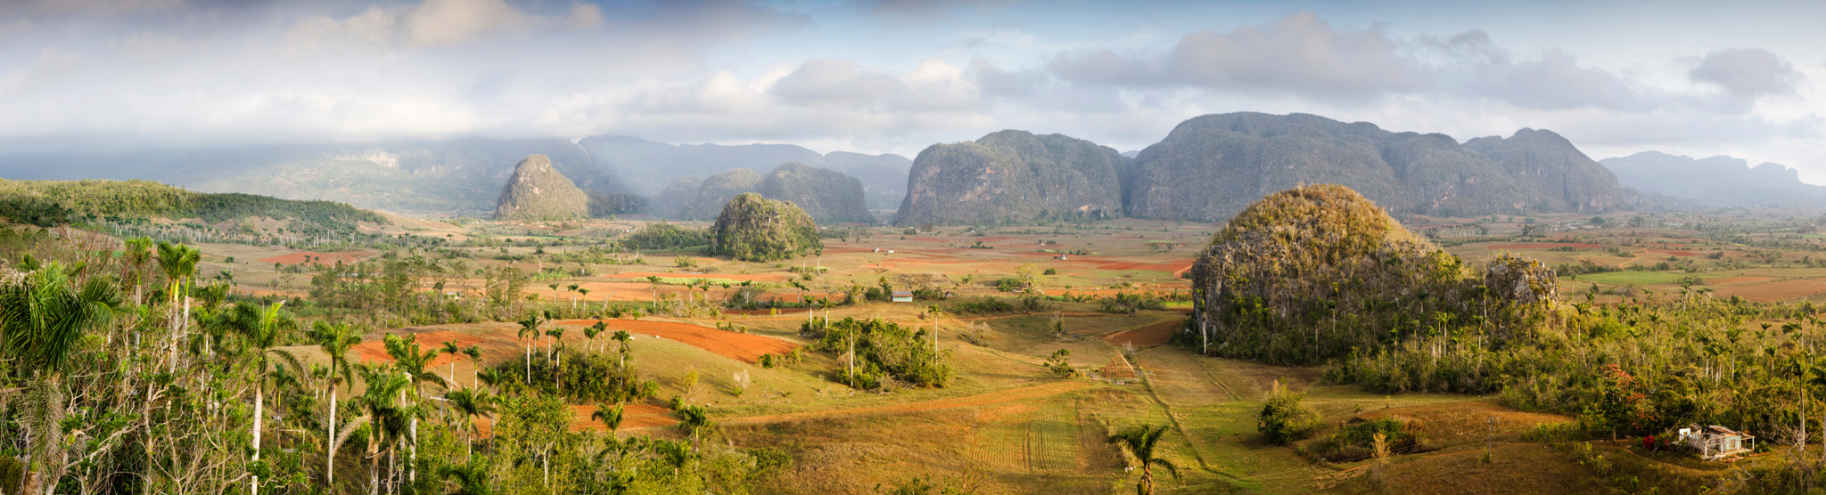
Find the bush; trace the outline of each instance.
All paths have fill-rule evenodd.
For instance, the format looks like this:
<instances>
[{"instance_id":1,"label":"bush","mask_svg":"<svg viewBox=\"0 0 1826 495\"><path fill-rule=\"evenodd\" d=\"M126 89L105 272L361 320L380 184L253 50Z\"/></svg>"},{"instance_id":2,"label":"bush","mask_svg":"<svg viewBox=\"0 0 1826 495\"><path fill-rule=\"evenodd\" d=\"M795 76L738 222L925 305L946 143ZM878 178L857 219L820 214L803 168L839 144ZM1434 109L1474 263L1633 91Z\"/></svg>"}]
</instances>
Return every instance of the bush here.
<instances>
[{"instance_id":1,"label":"bush","mask_svg":"<svg viewBox=\"0 0 1826 495\"><path fill-rule=\"evenodd\" d=\"M847 362L839 364L844 368L840 372L855 388L873 390L883 387L882 376L917 386L942 387L948 382L951 372L942 355L933 349L931 337L925 329L915 330L878 319L864 320L846 318L826 326L822 319L801 324L801 335L817 341L810 346L814 350L842 358L853 348L855 352L855 371L851 374Z\"/></svg>"},{"instance_id":2,"label":"bush","mask_svg":"<svg viewBox=\"0 0 1826 495\"><path fill-rule=\"evenodd\" d=\"M1305 438L1317 428L1320 419L1317 413L1302 404L1303 395L1284 391L1276 381L1268 399L1258 417L1258 431L1267 442L1282 445Z\"/></svg>"},{"instance_id":3,"label":"bush","mask_svg":"<svg viewBox=\"0 0 1826 495\"><path fill-rule=\"evenodd\" d=\"M706 231L684 229L669 223L649 223L641 229L629 235L624 242L626 246L637 249L648 250L676 250L704 246L710 243L709 237Z\"/></svg>"},{"instance_id":4,"label":"bush","mask_svg":"<svg viewBox=\"0 0 1826 495\"><path fill-rule=\"evenodd\" d=\"M1422 451L1419 437L1411 432L1407 424L1397 420L1388 418L1369 420L1353 418L1350 422L1333 434L1308 446L1304 450L1310 454L1331 462L1352 462L1375 457L1375 435L1381 433L1389 454L1407 454Z\"/></svg>"}]
</instances>

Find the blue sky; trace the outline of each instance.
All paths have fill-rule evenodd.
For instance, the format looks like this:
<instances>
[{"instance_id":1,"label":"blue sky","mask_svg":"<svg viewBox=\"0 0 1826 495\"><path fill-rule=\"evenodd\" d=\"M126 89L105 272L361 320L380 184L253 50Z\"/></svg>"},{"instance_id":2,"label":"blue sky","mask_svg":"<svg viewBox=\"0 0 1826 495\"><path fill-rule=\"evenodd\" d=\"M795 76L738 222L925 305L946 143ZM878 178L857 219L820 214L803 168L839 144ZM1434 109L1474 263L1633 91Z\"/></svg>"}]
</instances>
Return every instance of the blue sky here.
<instances>
[{"instance_id":1,"label":"blue sky","mask_svg":"<svg viewBox=\"0 0 1826 495\"><path fill-rule=\"evenodd\" d=\"M496 136L632 135L673 142L792 142L820 149L912 154L932 143L967 140L1005 127L1064 133L1130 151L1155 142L1175 124L1197 114L1229 111L1302 112L1466 139L1529 127L1558 130L1598 159L1652 149L1700 156L1722 154L1795 166L1811 182L1826 182L1826 29L1826 3L1599 2L1133 2L935 1L626 2L463 0L244 2L209 0L12 0L0 18L0 143L108 142L153 145Z\"/></svg>"}]
</instances>

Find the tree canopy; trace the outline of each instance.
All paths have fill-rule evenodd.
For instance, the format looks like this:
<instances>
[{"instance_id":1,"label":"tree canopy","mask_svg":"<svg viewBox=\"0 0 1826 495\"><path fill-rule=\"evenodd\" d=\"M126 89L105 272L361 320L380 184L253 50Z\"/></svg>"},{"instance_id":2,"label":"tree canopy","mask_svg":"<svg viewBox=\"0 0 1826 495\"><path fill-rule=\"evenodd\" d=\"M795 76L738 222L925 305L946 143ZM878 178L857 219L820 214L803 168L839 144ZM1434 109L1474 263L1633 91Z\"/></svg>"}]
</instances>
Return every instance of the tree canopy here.
<instances>
[{"instance_id":1,"label":"tree canopy","mask_svg":"<svg viewBox=\"0 0 1826 495\"><path fill-rule=\"evenodd\" d=\"M810 254L823 250L815 223L802 209L790 202L766 199L758 194L745 193L736 196L726 205L711 229L712 253L747 261L776 261Z\"/></svg>"}]
</instances>

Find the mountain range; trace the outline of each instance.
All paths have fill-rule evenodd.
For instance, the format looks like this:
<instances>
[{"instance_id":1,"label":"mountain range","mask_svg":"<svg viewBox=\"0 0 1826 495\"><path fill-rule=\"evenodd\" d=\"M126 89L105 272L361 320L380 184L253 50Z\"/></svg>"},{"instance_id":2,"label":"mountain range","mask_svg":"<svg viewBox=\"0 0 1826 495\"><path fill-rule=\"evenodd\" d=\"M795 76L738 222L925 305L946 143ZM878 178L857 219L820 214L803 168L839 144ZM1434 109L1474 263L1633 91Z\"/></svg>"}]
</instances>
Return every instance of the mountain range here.
<instances>
[{"instance_id":1,"label":"mountain range","mask_svg":"<svg viewBox=\"0 0 1826 495\"><path fill-rule=\"evenodd\" d=\"M1801 182L1797 170L1779 164L1767 163L1752 166L1745 160L1727 156L1699 158L1648 151L1622 157L1604 159L1602 163L1617 175L1622 184L1645 193L1663 196L1675 207L1704 207L1819 209L1826 206L1826 188Z\"/></svg>"},{"instance_id":2,"label":"mountain range","mask_svg":"<svg viewBox=\"0 0 1826 495\"><path fill-rule=\"evenodd\" d=\"M872 155L839 151L823 154L795 145L771 144L737 145L677 145L619 136L597 136L577 140L538 138L532 139L455 138L436 140L388 140L364 143L307 143L218 146L134 146L93 143L62 146L0 146L0 177L16 179L147 179L207 192L243 192L289 199L334 200L361 207L412 214L486 216L493 213L504 185L521 159L534 154L547 155L553 167L593 198L592 204L640 205L632 196L654 196L675 179L706 176L740 168L768 170L788 162L840 171L862 180L868 208L892 209L903 197L908 159L892 154Z\"/></svg>"},{"instance_id":3,"label":"mountain range","mask_svg":"<svg viewBox=\"0 0 1826 495\"><path fill-rule=\"evenodd\" d=\"M895 221L901 224L946 223L1014 223L1057 218L1118 216L1209 221L1223 220L1267 194L1308 183L1335 183L1351 187L1394 212L1453 216L1541 212L1597 212L1632 206L1638 195L1620 186L1615 176L1559 135L1544 130L1524 129L1509 137L1481 137L1461 143L1446 135L1385 131L1370 123L1347 123L1308 114L1229 113L1200 116L1178 124L1164 139L1128 158L1110 148L1062 135L1037 136L1021 131L998 131L974 142L932 145L917 156L909 178L909 192Z\"/></svg>"},{"instance_id":4,"label":"mountain range","mask_svg":"<svg viewBox=\"0 0 1826 495\"><path fill-rule=\"evenodd\" d=\"M1208 221L1223 220L1266 194L1308 182L1348 185L1394 213L1452 216L1546 212L1600 212L1626 208L1815 207L1826 205L1826 188L1802 183L1792 168L1725 157L1693 158L1650 152L1595 162L1565 138L1548 130L1522 129L1509 136L1457 140L1444 134L1388 131L1368 122L1348 123L1309 114L1275 115L1247 112L1206 115L1183 121L1153 146L1124 152L1071 136L1010 130L993 133L971 142L933 144L912 160L895 154L821 153L793 144L671 144L624 136L514 139L471 138L220 146L133 146L106 143L0 147L0 177L23 179L149 179L207 192L241 192L293 199L341 201L360 207L412 214L486 216L493 212L517 161L534 154L548 155L551 166L588 195L592 215L645 211L664 218L710 219L733 194L756 191L773 198L821 203L805 208L820 221L868 221L865 210L892 210L901 224L994 223L1121 216ZM798 163L793 179L775 178L769 194L763 172ZM851 181L861 185L861 207L853 200Z\"/></svg>"}]
</instances>

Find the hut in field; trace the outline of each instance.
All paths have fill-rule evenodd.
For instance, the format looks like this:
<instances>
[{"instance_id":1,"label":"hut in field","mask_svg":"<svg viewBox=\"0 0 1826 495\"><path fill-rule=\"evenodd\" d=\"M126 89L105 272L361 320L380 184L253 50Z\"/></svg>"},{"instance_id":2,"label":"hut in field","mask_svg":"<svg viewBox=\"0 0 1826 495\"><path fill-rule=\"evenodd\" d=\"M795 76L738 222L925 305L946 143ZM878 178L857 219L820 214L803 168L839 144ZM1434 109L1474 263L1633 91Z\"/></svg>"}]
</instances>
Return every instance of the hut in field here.
<instances>
[{"instance_id":1,"label":"hut in field","mask_svg":"<svg viewBox=\"0 0 1826 495\"><path fill-rule=\"evenodd\" d=\"M1745 433L1735 431L1719 425L1713 425L1702 428L1696 424L1679 430L1679 441L1698 452L1701 459L1715 460L1747 453L1754 448L1755 436Z\"/></svg>"}]
</instances>

